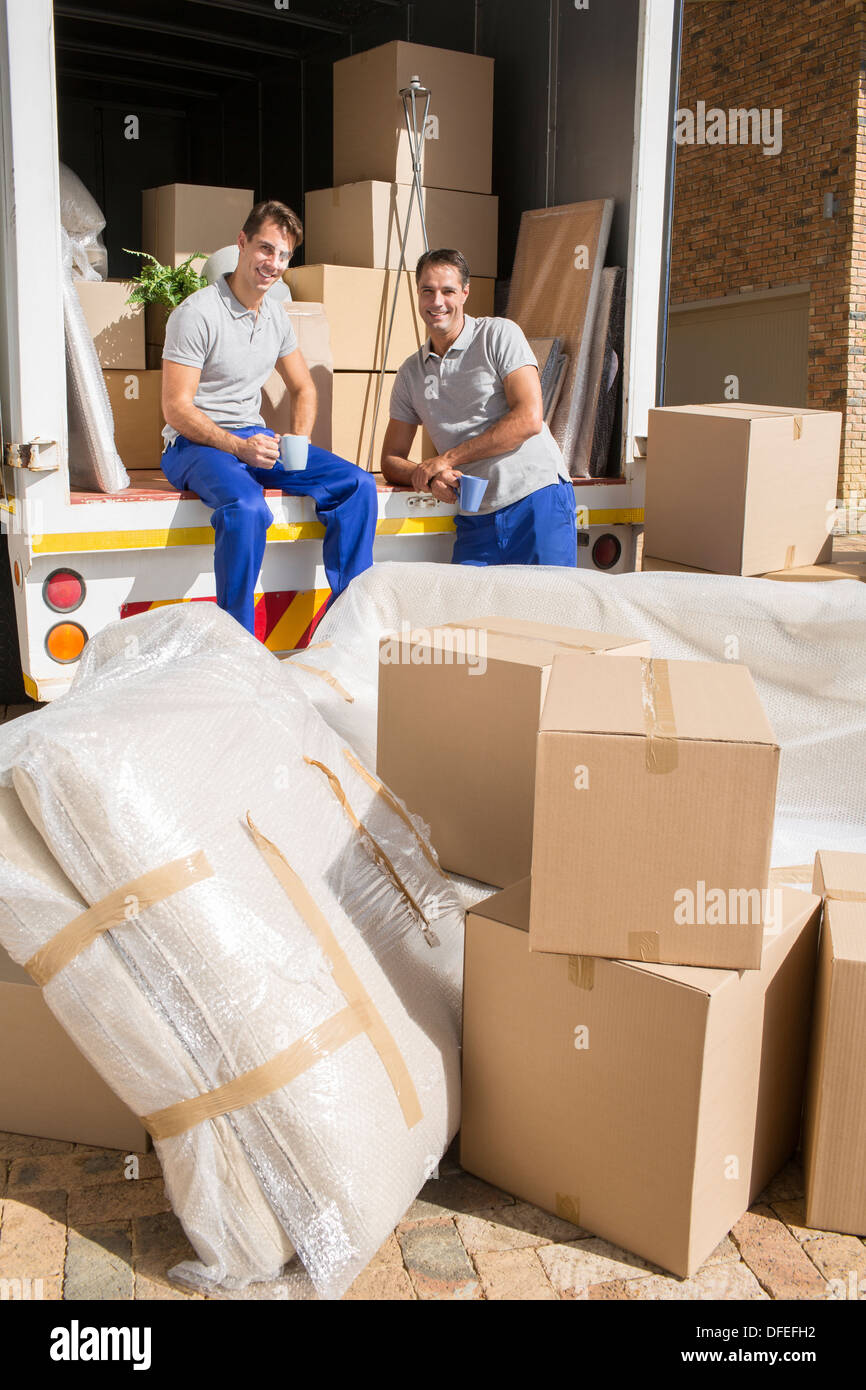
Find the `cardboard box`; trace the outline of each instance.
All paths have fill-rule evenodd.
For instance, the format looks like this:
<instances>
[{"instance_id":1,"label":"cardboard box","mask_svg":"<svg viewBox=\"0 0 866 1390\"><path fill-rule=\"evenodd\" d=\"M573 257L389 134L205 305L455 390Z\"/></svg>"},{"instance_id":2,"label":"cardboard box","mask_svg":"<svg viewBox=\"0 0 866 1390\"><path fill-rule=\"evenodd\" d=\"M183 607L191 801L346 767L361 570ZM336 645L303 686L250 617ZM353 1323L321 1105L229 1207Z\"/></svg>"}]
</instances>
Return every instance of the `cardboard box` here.
<instances>
[{"instance_id":1,"label":"cardboard box","mask_svg":"<svg viewBox=\"0 0 866 1390\"><path fill-rule=\"evenodd\" d=\"M857 1235L866 1235L866 976L866 855L823 851L816 856L813 889L825 897L820 947L804 1126L804 1156L806 1199L806 1226Z\"/></svg>"},{"instance_id":2,"label":"cardboard box","mask_svg":"<svg viewBox=\"0 0 866 1390\"><path fill-rule=\"evenodd\" d=\"M162 373L158 370L131 372L104 369L103 373L114 418L116 447L126 470L159 468L163 444L161 433L164 423L161 406Z\"/></svg>"},{"instance_id":3,"label":"cardboard box","mask_svg":"<svg viewBox=\"0 0 866 1390\"><path fill-rule=\"evenodd\" d=\"M332 452L364 469L368 467L371 432L379 381L379 373L335 371L333 377ZM381 450L389 418L389 400L396 373L386 373L376 424L371 472L380 468ZM427 455L422 453L424 437L420 428L416 433L409 457L411 462L419 462Z\"/></svg>"},{"instance_id":4,"label":"cardboard box","mask_svg":"<svg viewBox=\"0 0 866 1390\"><path fill-rule=\"evenodd\" d=\"M0 1053L4 1062L0 1070L0 1130L26 1135L144 1153L150 1146L150 1138L139 1121L107 1085L79 1051L52 1014L33 980L0 948Z\"/></svg>"},{"instance_id":5,"label":"cardboard box","mask_svg":"<svg viewBox=\"0 0 866 1390\"><path fill-rule=\"evenodd\" d=\"M681 406L649 410L644 547L650 556L720 573L755 575L828 561L833 543L827 529L835 514L841 421L840 413L733 403Z\"/></svg>"},{"instance_id":6,"label":"cardboard box","mask_svg":"<svg viewBox=\"0 0 866 1390\"><path fill-rule=\"evenodd\" d=\"M126 302L133 288L129 282L119 280L93 281L75 280L74 284L97 354L100 365L105 368L132 370L144 370L146 363L144 306L139 304L129 305Z\"/></svg>"},{"instance_id":7,"label":"cardboard box","mask_svg":"<svg viewBox=\"0 0 866 1390\"><path fill-rule=\"evenodd\" d=\"M709 577L715 578L719 576L714 572L670 561L662 560L644 553L641 562L641 572L677 572L703 575Z\"/></svg>"},{"instance_id":8,"label":"cardboard box","mask_svg":"<svg viewBox=\"0 0 866 1390\"><path fill-rule=\"evenodd\" d=\"M370 179L408 184L413 178L412 160L401 92L415 75L432 94L422 148L422 182L436 187L490 194L491 186L494 60L474 54L396 41L337 61L333 66L334 112L334 179L341 184ZM424 101L417 103L418 124L424 117Z\"/></svg>"},{"instance_id":9,"label":"cardboard box","mask_svg":"<svg viewBox=\"0 0 866 1390\"><path fill-rule=\"evenodd\" d=\"M760 967L764 924L775 925L775 896L767 891L779 750L747 668L730 663L642 660L627 656L614 664L582 655L557 655L553 662L537 743L530 936L532 950L738 969Z\"/></svg>"},{"instance_id":10,"label":"cardboard box","mask_svg":"<svg viewBox=\"0 0 866 1390\"><path fill-rule=\"evenodd\" d=\"M206 257L225 246L234 244L255 202L253 190L178 183L142 190L142 250L154 256L162 265L177 266L193 255L199 253Z\"/></svg>"},{"instance_id":11,"label":"cardboard box","mask_svg":"<svg viewBox=\"0 0 866 1390\"><path fill-rule=\"evenodd\" d=\"M397 268L412 185L372 181L365 181L306 193L305 244L308 262L360 267ZM492 196L433 188L424 189L425 216L430 247L457 247L465 256L473 276L497 277L498 198ZM406 267L412 271L424 249L418 203L413 204L406 253Z\"/></svg>"},{"instance_id":12,"label":"cardboard box","mask_svg":"<svg viewBox=\"0 0 866 1390\"><path fill-rule=\"evenodd\" d=\"M332 439L332 415L333 377L328 319L322 304L284 301L283 308L292 321L298 341L298 346L310 370L318 394L318 411L311 437L312 444L330 451ZM275 370L262 387L261 413L265 424L280 434L292 432L291 407L285 384Z\"/></svg>"},{"instance_id":13,"label":"cardboard box","mask_svg":"<svg viewBox=\"0 0 866 1390\"><path fill-rule=\"evenodd\" d=\"M289 284L294 301L322 301L330 324L333 365L336 370L374 371L381 368L391 311L396 277L395 271L334 265L308 265L288 270L283 278ZM387 366L394 371L427 340L427 328L418 314L414 272L403 272L391 336ZM493 316L495 280L480 277L472 280L464 311L476 317Z\"/></svg>"},{"instance_id":14,"label":"cardboard box","mask_svg":"<svg viewBox=\"0 0 866 1390\"><path fill-rule=\"evenodd\" d=\"M445 869L500 886L530 871L537 734L554 655L575 648L603 654L649 655L649 644L634 639L500 617L482 617L471 623L457 623L383 639L380 644L377 769L380 776L429 826L432 840ZM425 733L436 725L443 731L440 738Z\"/></svg>"},{"instance_id":15,"label":"cardboard box","mask_svg":"<svg viewBox=\"0 0 866 1390\"><path fill-rule=\"evenodd\" d=\"M529 884L526 880L470 909L466 924L461 1163L472 1174L685 1278L695 1272L787 1159L798 1141L820 906L815 896L784 889L783 930L767 937L761 970L739 973L531 953L528 942Z\"/></svg>"}]
</instances>

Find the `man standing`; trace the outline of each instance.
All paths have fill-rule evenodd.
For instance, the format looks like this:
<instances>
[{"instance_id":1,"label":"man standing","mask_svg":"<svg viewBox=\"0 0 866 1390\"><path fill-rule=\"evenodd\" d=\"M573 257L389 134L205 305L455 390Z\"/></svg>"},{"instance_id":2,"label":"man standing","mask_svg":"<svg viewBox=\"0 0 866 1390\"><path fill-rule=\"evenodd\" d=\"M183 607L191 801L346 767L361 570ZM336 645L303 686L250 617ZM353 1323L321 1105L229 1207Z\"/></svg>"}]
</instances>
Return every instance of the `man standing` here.
<instances>
[{"instance_id":1,"label":"man standing","mask_svg":"<svg viewBox=\"0 0 866 1390\"><path fill-rule=\"evenodd\" d=\"M378 498L373 475L311 444L305 469L288 472L279 462L279 437L265 427L260 412L261 388L276 366L291 399L292 434L310 436L316 415L315 386L282 303L266 296L303 238L302 224L294 212L281 202L267 201L253 207L238 238L239 254L237 270L191 295L169 316L163 357L164 473L175 488L194 492L214 510L216 601L252 633L254 629L254 589L264 555L266 532L274 519L262 491L267 487L314 498L318 519L324 523L323 560L333 598L339 595L354 576L371 566Z\"/></svg>"},{"instance_id":2,"label":"man standing","mask_svg":"<svg viewBox=\"0 0 866 1390\"><path fill-rule=\"evenodd\" d=\"M389 482L429 491L441 501L456 501L461 473L487 478L488 485L478 514L458 513L452 563L577 566L576 508L573 489L560 452L543 419L541 390L536 360L520 327L510 320L493 317L476 319L463 313L469 290L469 267L459 250L441 249L424 253L415 268L419 311L429 330L428 342L401 365L392 390L389 422L382 448L382 473ZM439 454L417 466L407 459L418 425L425 425Z\"/></svg>"}]
</instances>

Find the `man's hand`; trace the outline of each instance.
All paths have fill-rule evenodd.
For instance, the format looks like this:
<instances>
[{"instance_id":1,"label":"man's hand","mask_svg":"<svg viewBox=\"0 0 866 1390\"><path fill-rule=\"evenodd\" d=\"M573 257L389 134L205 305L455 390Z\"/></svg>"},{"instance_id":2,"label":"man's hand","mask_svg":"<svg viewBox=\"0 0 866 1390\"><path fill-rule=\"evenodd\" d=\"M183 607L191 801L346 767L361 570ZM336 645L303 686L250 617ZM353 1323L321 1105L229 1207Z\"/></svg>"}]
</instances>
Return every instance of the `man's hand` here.
<instances>
[{"instance_id":1,"label":"man's hand","mask_svg":"<svg viewBox=\"0 0 866 1390\"><path fill-rule=\"evenodd\" d=\"M274 437L266 434L256 434L246 439L239 439L237 443L237 456L241 462L250 466L268 469L273 468L279 459L279 436Z\"/></svg>"},{"instance_id":2,"label":"man's hand","mask_svg":"<svg viewBox=\"0 0 866 1390\"><path fill-rule=\"evenodd\" d=\"M417 491L421 492L429 490L438 500L452 502L457 500L457 490L461 474L454 470L444 457L439 457L426 460L415 468L412 474L411 485Z\"/></svg>"}]
</instances>

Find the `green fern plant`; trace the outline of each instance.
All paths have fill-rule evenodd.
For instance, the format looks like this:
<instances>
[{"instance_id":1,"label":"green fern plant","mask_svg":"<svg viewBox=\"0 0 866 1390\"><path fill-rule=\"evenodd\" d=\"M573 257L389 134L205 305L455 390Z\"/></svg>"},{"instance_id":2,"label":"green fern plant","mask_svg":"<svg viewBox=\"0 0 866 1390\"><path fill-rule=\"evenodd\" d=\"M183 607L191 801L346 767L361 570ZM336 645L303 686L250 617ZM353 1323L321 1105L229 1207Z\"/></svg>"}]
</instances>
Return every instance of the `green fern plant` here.
<instances>
[{"instance_id":1,"label":"green fern plant","mask_svg":"<svg viewBox=\"0 0 866 1390\"><path fill-rule=\"evenodd\" d=\"M177 267L164 266L148 253L124 249L129 254L138 256L151 263L143 265L140 275L132 278L133 289L126 304L160 305L170 309L175 308L194 292L206 286L207 281L192 268L192 261L208 259L204 253L195 253Z\"/></svg>"}]
</instances>

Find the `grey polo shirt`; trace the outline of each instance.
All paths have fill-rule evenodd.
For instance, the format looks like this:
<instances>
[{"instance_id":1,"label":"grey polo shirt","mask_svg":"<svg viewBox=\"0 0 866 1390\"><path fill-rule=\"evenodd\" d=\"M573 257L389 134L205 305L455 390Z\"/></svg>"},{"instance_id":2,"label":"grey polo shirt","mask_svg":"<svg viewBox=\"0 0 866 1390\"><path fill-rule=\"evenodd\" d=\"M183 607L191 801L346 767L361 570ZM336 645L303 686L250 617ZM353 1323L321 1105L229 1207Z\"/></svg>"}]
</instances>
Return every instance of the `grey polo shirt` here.
<instances>
[{"instance_id":1,"label":"grey polo shirt","mask_svg":"<svg viewBox=\"0 0 866 1390\"><path fill-rule=\"evenodd\" d=\"M167 324L163 359L202 369L193 404L219 426L230 430L254 425L265 426L260 413L261 388L271 374L278 359L294 351L298 345L293 326L281 303L265 295L257 314L239 302L222 276L213 284L196 291L170 314ZM167 448L177 438L178 432L167 424L162 431Z\"/></svg>"},{"instance_id":2,"label":"grey polo shirt","mask_svg":"<svg viewBox=\"0 0 866 1390\"><path fill-rule=\"evenodd\" d=\"M391 395L390 414L393 419L427 428L439 455L486 430L509 411L503 378L526 364L537 368L536 359L520 327L511 320L496 317L474 318L467 315L460 335L441 358L432 350L430 340L402 364L397 374ZM569 477L560 451L545 423L540 434L531 437L510 453L497 455L461 466L459 471L489 479L480 512L489 513L517 501L539 489Z\"/></svg>"}]
</instances>

